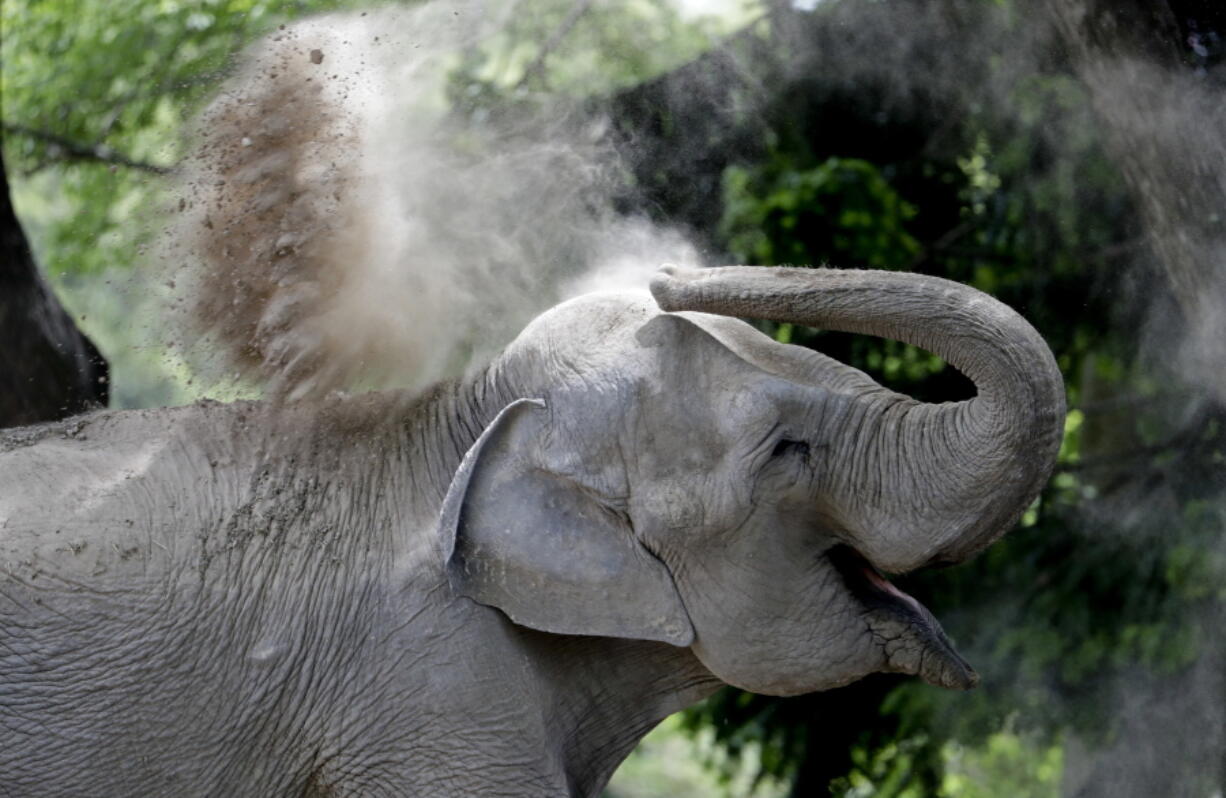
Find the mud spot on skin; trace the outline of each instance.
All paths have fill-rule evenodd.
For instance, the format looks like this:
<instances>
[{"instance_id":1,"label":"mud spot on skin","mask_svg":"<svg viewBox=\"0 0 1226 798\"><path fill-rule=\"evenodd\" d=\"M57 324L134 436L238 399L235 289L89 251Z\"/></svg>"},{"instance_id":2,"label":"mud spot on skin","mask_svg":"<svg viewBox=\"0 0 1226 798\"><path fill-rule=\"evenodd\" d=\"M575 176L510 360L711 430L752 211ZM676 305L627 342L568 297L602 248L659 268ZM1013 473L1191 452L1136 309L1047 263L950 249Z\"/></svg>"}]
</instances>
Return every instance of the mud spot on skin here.
<instances>
[{"instance_id":1,"label":"mud spot on skin","mask_svg":"<svg viewBox=\"0 0 1226 798\"><path fill-rule=\"evenodd\" d=\"M301 794L301 798L330 798L337 795L337 793L332 786L324 782L322 774L317 770L310 775Z\"/></svg>"}]
</instances>

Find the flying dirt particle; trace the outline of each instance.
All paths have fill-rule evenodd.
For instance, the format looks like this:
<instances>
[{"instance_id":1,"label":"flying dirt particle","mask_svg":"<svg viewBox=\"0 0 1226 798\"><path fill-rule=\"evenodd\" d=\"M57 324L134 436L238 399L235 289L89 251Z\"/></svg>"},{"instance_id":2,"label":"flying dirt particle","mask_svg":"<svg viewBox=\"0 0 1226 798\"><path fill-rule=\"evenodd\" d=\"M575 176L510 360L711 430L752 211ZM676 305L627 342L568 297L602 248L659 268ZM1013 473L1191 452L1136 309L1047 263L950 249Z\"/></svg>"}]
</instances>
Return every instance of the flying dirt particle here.
<instances>
[{"instance_id":1,"label":"flying dirt particle","mask_svg":"<svg viewBox=\"0 0 1226 798\"><path fill-rule=\"evenodd\" d=\"M322 50L318 49L314 49L310 51L310 59L312 63L317 65L323 62L323 54Z\"/></svg>"}]
</instances>

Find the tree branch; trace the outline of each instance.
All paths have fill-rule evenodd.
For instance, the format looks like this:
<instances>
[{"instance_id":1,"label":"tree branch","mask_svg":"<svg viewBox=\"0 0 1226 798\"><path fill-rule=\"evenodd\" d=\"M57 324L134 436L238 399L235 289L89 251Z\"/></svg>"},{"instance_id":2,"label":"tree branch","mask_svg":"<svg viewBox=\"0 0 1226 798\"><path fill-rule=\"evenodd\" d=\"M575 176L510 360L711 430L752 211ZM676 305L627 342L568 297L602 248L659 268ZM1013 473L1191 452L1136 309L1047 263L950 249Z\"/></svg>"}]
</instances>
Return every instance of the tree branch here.
<instances>
[{"instance_id":1,"label":"tree branch","mask_svg":"<svg viewBox=\"0 0 1226 798\"><path fill-rule=\"evenodd\" d=\"M27 127L23 125L14 125L5 123L2 130L7 134L26 136L45 143L59 159L67 161L90 161L131 168L156 174L166 174L171 171L169 167L132 159L114 150L106 144L84 144L50 132Z\"/></svg>"},{"instance_id":2,"label":"tree branch","mask_svg":"<svg viewBox=\"0 0 1226 798\"><path fill-rule=\"evenodd\" d=\"M568 34L592 5L593 0L577 0L559 26L541 48L533 62L527 67L514 88L518 89L523 88L539 73L544 69L546 59Z\"/></svg>"}]
</instances>

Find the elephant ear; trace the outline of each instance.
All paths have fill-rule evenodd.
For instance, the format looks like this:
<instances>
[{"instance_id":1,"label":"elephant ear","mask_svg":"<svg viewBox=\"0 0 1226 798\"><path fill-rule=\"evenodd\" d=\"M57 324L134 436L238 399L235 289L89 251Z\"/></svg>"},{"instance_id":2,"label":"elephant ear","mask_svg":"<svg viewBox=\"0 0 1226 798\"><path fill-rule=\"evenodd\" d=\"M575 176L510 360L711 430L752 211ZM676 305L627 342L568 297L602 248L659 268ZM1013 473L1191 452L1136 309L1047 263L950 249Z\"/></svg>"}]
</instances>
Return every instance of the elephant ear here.
<instances>
[{"instance_id":1,"label":"elephant ear","mask_svg":"<svg viewBox=\"0 0 1226 798\"><path fill-rule=\"evenodd\" d=\"M551 633L603 636L660 641L683 647L693 643L694 631L671 576L665 566L638 542L628 521L607 509L573 480L553 472L540 459L538 442L546 438L549 415L542 400L520 399L504 408L467 452L449 487L440 517L440 534L450 583L457 592L486 605L496 607L518 624Z\"/></svg>"}]
</instances>

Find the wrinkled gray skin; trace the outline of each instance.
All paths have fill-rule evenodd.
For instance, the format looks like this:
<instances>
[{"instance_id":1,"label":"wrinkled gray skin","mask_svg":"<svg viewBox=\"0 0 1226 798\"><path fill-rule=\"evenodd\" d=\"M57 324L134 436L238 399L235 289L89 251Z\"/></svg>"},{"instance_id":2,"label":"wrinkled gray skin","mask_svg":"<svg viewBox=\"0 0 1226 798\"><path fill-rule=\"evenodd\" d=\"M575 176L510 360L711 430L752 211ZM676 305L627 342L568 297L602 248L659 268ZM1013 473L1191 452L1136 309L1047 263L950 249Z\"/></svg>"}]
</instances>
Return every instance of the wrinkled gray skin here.
<instances>
[{"instance_id":1,"label":"wrinkled gray skin","mask_svg":"<svg viewBox=\"0 0 1226 798\"><path fill-rule=\"evenodd\" d=\"M662 718L727 684L781 696L829 688L877 671L915 673L938 685L969 688L976 680L927 611L879 575L968 558L1004 532L1032 500L1051 469L1064 417L1061 382L1050 352L1030 326L994 300L953 282L896 273L730 267L706 272L667 270L652 285L655 297L602 294L571 301L539 317L482 376L411 400L390 392L279 407L250 403L100 414L10 432L0 446L0 793L25 796L186 795L594 796L640 737ZM885 390L865 375L813 352L776 343L729 316L769 318L893 337L937 351L977 381L976 399L931 407Z\"/></svg>"}]
</instances>

